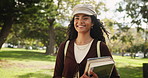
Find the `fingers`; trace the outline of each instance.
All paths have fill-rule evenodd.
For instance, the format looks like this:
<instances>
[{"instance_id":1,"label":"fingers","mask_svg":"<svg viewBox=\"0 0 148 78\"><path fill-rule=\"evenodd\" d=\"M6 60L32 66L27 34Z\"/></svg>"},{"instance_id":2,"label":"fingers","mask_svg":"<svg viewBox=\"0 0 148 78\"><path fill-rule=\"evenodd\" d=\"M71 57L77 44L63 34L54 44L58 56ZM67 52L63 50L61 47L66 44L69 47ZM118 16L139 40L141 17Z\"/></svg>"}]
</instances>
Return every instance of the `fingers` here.
<instances>
[{"instance_id":1,"label":"fingers","mask_svg":"<svg viewBox=\"0 0 148 78\"><path fill-rule=\"evenodd\" d=\"M88 76L86 72L79 78L98 78L97 74L92 71L90 71L91 77Z\"/></svg>"},{"instance_id":2,"label":"fingers","mask_svg":"<svg viewBox=\"0 0 148 78\"><path fill-rule=\"evenodd\" d=\"M92 71L90 71L90 75L91 74L93 78L98 78L97 74Z\"/></svg>"},{"instance_id":3,"label":"fingers","mask_svg":"<svg viewBox=\"0 0 148 78\"><path fill-rule=\"evenodd\" d=\"M87 75L86 71L80 78L89 78Z\"/></svg>"}]
</instances>

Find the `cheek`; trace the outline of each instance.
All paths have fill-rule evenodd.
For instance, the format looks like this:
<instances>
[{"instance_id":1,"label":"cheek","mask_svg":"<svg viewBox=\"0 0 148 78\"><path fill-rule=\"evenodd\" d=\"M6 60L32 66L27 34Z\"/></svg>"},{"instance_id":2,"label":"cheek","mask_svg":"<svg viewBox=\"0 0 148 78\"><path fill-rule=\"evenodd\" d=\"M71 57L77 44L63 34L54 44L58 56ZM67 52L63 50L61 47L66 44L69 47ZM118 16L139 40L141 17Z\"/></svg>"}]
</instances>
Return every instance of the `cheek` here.
<instances>
[{"instance_id":1,"label":"cheek","mask_svg":"<svg viewBox=\"0 0 148 78\"><path fill-rule=\"evenodd\" d=\"M74 22L74 27L76 30L76 22Z\"/></svg>"},{"instance_id":2,"label":"cheek","mask_svg":"<svg viewBox=\"0 0 148 78\"><path fill-rule=\"evenodd\" d=\"M76 24L75 20L74 22L74 26Z\"/></svg>"},{"instance_id":3,"label":"cheek","mask_svg":"<svg viewBox=\"0 0 148 78\"><path fill-rule=\"evenodd\" d=\"M86 24L90 26L93 26L93 22L92 24L91 21L87 21Z\"/></svg>"},{"instance_id":4,"label":"cheek","mask_svg":"<svg viewBox=\"0 0 148 78\"><path fill-rule=\"evenodd\" d=\"M76 22L74 22L74 28L76 26Z\"/></svg>"}]
</instances>

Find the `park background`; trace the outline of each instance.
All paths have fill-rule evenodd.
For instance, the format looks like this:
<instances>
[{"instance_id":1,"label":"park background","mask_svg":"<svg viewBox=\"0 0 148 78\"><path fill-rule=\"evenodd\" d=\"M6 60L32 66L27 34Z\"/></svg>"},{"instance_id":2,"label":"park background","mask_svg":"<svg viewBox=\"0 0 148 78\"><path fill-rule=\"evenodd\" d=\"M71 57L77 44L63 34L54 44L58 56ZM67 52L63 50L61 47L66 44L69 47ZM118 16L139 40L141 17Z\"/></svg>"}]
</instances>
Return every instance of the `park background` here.
<instances>
[{"instance_id":1,"label":"park background","mask_svg":"<svg viewBox=\"0 0 148 78\"><path fill-rule=\"evenodd\" d=\"M80 3L91 4L96 7L96 11L98 15L97 17L102 21L106 28L109 32L109 39L106 35L106 42L109 48L113 55L114 60L115 60L118 71L122 78L143 78L143 63L148 63L148 44L147 40L148 36L148 1L146 0L1 0L0 3L0 49L1 47L0 54L0 76L3 78L51 78L53 75L54 66L57 52L59 46L62 41L66 40L66 31L70 20L72 19L71 14L73 6Z\"/></svg>"}]
</instances>

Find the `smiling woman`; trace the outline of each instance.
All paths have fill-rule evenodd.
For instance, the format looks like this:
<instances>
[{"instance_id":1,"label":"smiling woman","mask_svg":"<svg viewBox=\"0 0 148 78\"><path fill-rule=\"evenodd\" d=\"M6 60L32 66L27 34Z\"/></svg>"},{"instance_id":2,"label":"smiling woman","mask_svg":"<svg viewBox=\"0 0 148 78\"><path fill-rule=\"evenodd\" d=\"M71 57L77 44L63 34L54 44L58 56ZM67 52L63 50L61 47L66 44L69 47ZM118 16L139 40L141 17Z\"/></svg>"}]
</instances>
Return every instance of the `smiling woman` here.
<instances>
[{"instance_id":1,"label":"smiling woman","mask_svg":"<svg viewBox=\"0 0 148 78\"><path fill-rule=\"evenodd\" d=\"M100 56L112 56L108 48L105 43L105 38L103 35L103 30L107 35L107 31L105 31L105 30L102 23L97 19L97 15L94 8L91 5L87 4L79 4L75 6L73 10L73 18L69 25L68 30L68 39L62 43L61 44L57 55L53 78L63 78L61 77L70 78L91 78L86 74L89 72L84 72L84 71L86 64L88 58L99 57L97 54L97 42L100 41ZM119 76L117 72L115 66L114 68L110 78L119 78ZM93 71L88 73L91 73L93 78L99 78L99 76L98 76L97 76ZM64 56L65 46L67 42L69 42L68 46L66 50L66 54Z\"/></svg>"}]
</instances>

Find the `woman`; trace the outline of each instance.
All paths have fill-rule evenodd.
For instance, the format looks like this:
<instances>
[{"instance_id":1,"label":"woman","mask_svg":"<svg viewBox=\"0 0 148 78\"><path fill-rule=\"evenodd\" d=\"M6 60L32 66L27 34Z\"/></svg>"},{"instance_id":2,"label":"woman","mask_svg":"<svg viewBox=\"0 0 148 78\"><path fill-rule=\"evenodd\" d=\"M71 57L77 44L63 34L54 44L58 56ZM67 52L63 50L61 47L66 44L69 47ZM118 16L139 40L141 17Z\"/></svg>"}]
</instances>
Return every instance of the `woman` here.
<instances>
[{"instance_id":1,"label":"woman","mask_svg":"<svg viewBox=\"0 0 148 78\"><path fill-rule=\"evenodd\" d=\"M96 44L97 46L97 41L101 41L100 46L100 52L101 56L111 56L111 53L110 53L108 48L105 43L105 38L104 38L102 30L107 34L101 22L97 20L97 15L94 9L91 5L85 4L77 4L73 9L73 18L69 25L68 34L68 40L70 41L67 49L66 56L64 54L64 50L66 42L61 43L58 54L57 55L56 63L55 67L54 74L53 78L59 78L63 77L68 78L73 78L75 77L80 78L78 77L85 78L90 78L87 76L87 72L84 72L85 66L88 58L97 57L97 49ZM111 75L111 78L119 78L118 74L115 68L115 66ZM93 78L98 78L98 77L93 71L91 72L90 72Z\"/></svg>"}]
</instances>

